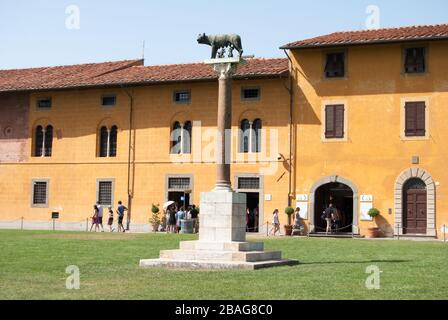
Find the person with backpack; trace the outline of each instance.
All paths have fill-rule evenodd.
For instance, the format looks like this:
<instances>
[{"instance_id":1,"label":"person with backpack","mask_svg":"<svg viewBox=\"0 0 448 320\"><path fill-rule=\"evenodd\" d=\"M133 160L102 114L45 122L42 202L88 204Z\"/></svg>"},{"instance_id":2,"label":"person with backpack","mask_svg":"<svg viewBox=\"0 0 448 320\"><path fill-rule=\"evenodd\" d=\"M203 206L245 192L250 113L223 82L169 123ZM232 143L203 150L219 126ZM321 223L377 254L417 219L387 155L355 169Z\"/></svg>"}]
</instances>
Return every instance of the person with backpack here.
<instances>
[{"instance_id":1,"label":"person with backpack","mask_svg":"<svg viewBox=\"0 0 448 320\"><path fill-rule=\"evenodd\" d=\"M122 201L120 201L119 200L117 209L118 221L118 232L125 232L125 229L123 225L123 220L125 211L128 211L128 207L127 209L122 203Z\"/></svg>"},{"instance_id":2,"label":"person with backpack","mask_svg":"<svg viewBox=\"0 0 448 320\"><path fill-rule=\"evenodd\" d=\"M328 208L325 209L323 216L326 222L326 233L327 235L332 232L332 219L335 210L333 206L333 203L330 203L328 207Z\"/></svg>"}]
</instances>

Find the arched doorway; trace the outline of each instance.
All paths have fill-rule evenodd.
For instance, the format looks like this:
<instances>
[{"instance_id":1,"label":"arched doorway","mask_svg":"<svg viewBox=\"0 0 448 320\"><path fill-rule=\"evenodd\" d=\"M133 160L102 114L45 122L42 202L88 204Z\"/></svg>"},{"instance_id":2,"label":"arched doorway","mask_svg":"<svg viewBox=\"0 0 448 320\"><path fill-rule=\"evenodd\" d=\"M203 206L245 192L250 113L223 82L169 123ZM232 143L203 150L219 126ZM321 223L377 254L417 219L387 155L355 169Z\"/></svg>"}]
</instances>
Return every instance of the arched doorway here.
<instances>
[{"instance_id":1,"label":"arched doorway","mask_svg":"<svg viewBox=\"0 0 448 320\"><path fill-rule=\"evenodd\" d=\"M331 202L334 208L338 210L341 220L337 230L333 232L342 233L352 233L353 217L353 198L354 194L352 189L348 186L342 183L334 182L335 183L330 183L320 186L315 192L315 205L314 210L315 232L325 232L326 228L326 222L322 217L322 215Z\"/></svg>"},{"instance_id":2,"label":"arched doorway","mask_svg":"<svg viewBox=\"0 0 448 320\"><path fill-rule=\"evenodd\" d=\"M427 234L427 194L426 185L424 181L418 178L411 178L403 185L403 234Z\"/></svg>"},{"instance_id":3,"label":"arched doorway","mask_svg":"<svg viewBox=\"0 0 448 320\"><path fill-rule=\"evenodd\" d=\"M338 176L330 176L321 179L313 185L310 191L310 230L312 233L321 232L321 226L327 226L323 222L321 218L323 211L330 202L330 196L332 196L334 204L340 208L337 208L344 211L344 221L342 227L344 228L343 232L348 233L359 234L358 221L358 190L355 184L349 180Z\"/></svg>"},{"instance_id":4,"label":"arched doorway","mask_svg":"<svg viewBox=\"0 0 448 320\"><path fill-rule=\"evenodd\" d=\"M394 227L396 235L411 235L417 231L416 235L425 235L431 237L437 237L436 226L436 184L429 172L421 168L414 167L406 170L401 173L397 179L395 185L395 223ZM423 230L423 217L426 216L426 230ZM425 199L426 206L422 203ZM423 184L426 186L423 191ZM427 208L425 212L423 208ZM409 209L412 212L409 214Z\"/></svg>"}]
</instances>

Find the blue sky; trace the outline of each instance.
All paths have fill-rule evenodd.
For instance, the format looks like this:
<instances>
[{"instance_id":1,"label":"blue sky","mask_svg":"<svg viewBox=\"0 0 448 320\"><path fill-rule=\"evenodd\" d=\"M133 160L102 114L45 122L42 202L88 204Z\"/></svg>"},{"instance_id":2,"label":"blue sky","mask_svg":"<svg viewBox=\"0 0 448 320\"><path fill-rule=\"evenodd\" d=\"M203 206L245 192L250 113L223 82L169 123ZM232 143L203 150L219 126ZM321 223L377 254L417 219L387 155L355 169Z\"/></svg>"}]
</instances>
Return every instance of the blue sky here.
<instances>
[{"instance_id":1,"label":"blue sky","mask_svg":"<svg viewBox=\"0 0 448 320\"><path fill-rule=\"evenodd\" d=\"M59 65L140 58L142 54L142 42L146 42L145 60L147 65L201 61L209 56L209 48L197 45L196 40L198 33L238 33L242 36L245 54L253 54L259 57L280 57L284 55L277 47L289 42L336 31L364 29L367 17L366 8L370 5L376 5L380 10L381 27L390 27L421 24L448 23L448 0L413 1L409 0L313 0L225 0L221 1L191 0L165 0L161 1L145 0L120 1L116 0L32 0L0 0L0 69L4 69ZM66 29L66 7L75 4L80 10L80 29Z\"/></svg>"}]
</instances>

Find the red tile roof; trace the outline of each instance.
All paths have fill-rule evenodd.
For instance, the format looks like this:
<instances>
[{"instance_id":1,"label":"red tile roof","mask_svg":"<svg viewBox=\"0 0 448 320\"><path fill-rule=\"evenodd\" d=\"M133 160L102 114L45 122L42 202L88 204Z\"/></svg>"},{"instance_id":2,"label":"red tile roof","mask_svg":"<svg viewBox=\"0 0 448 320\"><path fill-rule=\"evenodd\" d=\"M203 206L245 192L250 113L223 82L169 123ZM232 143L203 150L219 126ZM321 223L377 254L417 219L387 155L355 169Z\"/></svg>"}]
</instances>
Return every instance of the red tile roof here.
<instances>
[{"instance_id":1,"label":"red tile roof","mask_svg":"<svg viewBox=\"0 0 448 320\"><path fill-rule=\"evenodd\" d=\"M125 85L134 85L160 83L206 80L217 80L217 75L213 70L212 66L201 63L168 65L152 66L143 66L143 60L125 61L43 68L11 70L0 70L0 92L45 90L110 86ZM256 78L264 78L283 77L288 75L289 68L287 59L277 58L279 59L248 59L246 64L239 67L235 79Z\"/></svg>"},{"instance_id":2,"label":"red tile roof","mask_svg":"<svg viewBox=\"0 0 448 320\"><path fill-rule=\"evenodd\" d=\"M444 24L442 25L418 26L372 30L340 32L334 33L305 40L294 42L281 47L283 49L294 49L305 48L322 47L343 46L365 44L373 44L395 42L402 42L424 40L433 40L448 39L448 24Z\"/></svg>"}]
</instances>

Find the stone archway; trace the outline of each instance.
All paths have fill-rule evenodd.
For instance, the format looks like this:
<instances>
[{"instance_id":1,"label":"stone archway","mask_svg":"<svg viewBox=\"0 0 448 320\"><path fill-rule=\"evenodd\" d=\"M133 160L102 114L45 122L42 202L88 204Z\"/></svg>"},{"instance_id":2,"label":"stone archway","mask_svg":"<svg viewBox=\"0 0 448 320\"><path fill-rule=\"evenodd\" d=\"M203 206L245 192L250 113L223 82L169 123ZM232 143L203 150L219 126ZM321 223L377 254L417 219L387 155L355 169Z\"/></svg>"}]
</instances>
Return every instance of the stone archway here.
<instances>
[{"instance_id":1,"label":"stone archway","mask_svg":"<svg viewBox=\"0 0 448 320\"><path fill-rule=\"evenodd\" d=\"M395 186L394 202L395 204L395 221L394 232L399 235L404 235L405 233L403 227L404 218L403 215L403 187L405 186L406 182L413 178L417 178L422 180L426 184L427 194L427 236L436 236L435 217L436 209L436 192L435 183L431 175L423 169L419 168L412 168L406 170L400 175L396 181Z\"/></svg>"},{"instance_id":2,"label":"stone archway","mask_svg":"<svg viewBox=\"0 0 448 320\"><path fill-rule=\"evenodd\" d=\"M328 184L335 183L340 183L345 185L351 188L353 192L353 234L359 234L359 225L358 227L359 219L359 213L358 202L359 196L358 189L355 184L348 180L344 178L337 176L330 176L321 179L315 183L312 187L310 191L310 228L311 232L314 232L316 228L315 227L316 225L314 211L315 213L315 199L316 191L321 187Z\"/></svg>"}]
</instances>

